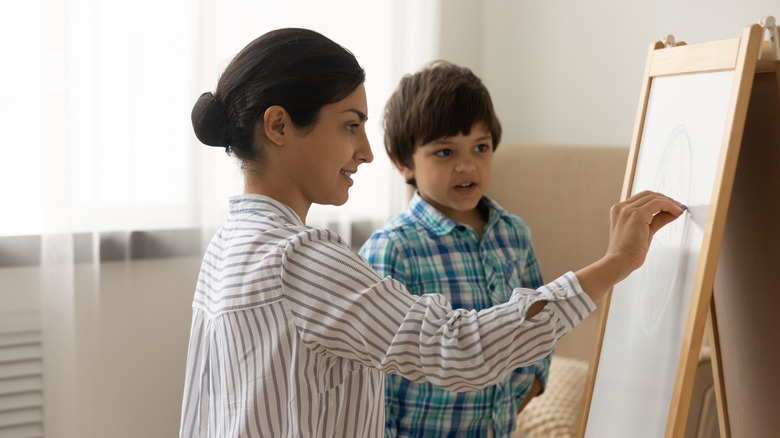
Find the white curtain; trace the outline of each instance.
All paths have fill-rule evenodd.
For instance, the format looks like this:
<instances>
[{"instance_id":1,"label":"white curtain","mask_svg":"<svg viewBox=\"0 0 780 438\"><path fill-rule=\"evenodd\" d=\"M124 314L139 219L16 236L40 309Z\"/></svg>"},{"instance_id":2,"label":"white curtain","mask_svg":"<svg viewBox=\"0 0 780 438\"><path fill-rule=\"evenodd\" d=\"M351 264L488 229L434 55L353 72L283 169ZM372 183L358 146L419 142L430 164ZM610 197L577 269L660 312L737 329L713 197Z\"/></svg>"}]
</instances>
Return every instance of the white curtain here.
<instances>
[{"instance_id":1,"label":"white curtain","mask_svg":"<svg viewBox=\"0 0 780 438\"><path fill-rule=\"evenodd\" d=\"M436 57L439 1L288 0L284 1L214 0L140 0L129 2L99 0L0 0L0 237L0 436L92 437L167 436L176 435L191 302L202 248L225 216L228 196L242 192L241 175L236 163L220 150L199 145L192 132L189 112L199 93L213 89L230 58L252 39L274 28L293 26L316 29L351 50L366 70L369 105L369 136L376 156L373 164L361 166L345 207L314 206L308 222L333 227L349 240L356 221L378 226L404 207L405 188L384 154L380 124L382 106L402 75Z\"/></svg>"}]
</instances>

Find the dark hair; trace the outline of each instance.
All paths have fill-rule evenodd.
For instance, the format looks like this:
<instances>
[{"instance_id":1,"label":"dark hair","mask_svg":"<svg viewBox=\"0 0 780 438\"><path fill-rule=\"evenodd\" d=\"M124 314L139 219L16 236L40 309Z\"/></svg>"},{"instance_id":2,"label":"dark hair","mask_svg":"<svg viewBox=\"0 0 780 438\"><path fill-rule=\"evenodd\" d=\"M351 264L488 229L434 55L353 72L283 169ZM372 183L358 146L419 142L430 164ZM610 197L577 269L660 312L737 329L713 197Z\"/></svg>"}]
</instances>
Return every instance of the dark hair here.
<instances>
[{"instance_id":1,"label":"dark hair","mask_svg":"<svg viewBox=\"0 0 780 438\"><path fill-rule=\"evenodd\" d=\"M215 92L203 93L195 104L192 111L192 123L197 138L206 145L224 147L244 162L262 160L261 144L255 144L255 127L269 107L275 105L282 106L289 114L294 125L299 129L314 128L321 107L344 99L365 81L365 73L351 52L324 36L312 30L293 28L285 28L269 32L254 40L235 56L220 78Z\"/></svg>"},{"instance_id":2,"label":"dark hair","mask_svg":"<svg viewBox=\"0 0 780 438\"><path fill-rule=\"evenodd\" d=\"M412 156L416 148L432 141L461 134L468 135L475 124L482 123L492 136L493 150L497 148L502 132L500 123L494 111L490 94L482 82L470 69L445 61L438 60L428 64L413 75L405 75L386 104L383 119L385 149L389 156L408 168L413 168ZM416 186L416 181L412 179L406 183Z\"/></svg>"}]
</instances>

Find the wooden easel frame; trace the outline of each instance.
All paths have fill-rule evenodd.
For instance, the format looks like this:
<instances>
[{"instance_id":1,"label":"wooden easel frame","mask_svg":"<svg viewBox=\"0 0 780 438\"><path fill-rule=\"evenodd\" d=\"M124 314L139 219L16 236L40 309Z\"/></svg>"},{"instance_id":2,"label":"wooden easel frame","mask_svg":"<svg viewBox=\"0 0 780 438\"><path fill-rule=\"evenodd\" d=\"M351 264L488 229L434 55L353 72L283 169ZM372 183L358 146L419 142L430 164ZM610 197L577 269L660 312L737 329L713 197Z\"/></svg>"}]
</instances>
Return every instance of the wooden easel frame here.
<instances>
[{"instance_id":1,"label":"wooden easel frame","mask_svg":"<svg viewBox=\"0 0 780 438\"><path fill-rule=\"evenodd\" d=\"M667 437L683 437L694 381L695 373L711 302L715 274L729 203L751 90L763 34L762 26L753 25L745 28L741 37L737 38L693 45L678 44L670 47L660 41L652 44L649 51L641 92L622 195L623 201L631 196L652 81L656 77L731 70L735 72L712 195L687 318L665 433ZM608 316L611 292L602 301L603 307L596 336L596 343L585 389L579 436L585 435ZM717 395L720 420L728 422L722 394ZM711 335L717 337L717 327Z\"/></svg>"},{"instance_id":2,"label":"wooden easel frame","mask_svg":"<svg viewBox=\"0 0 780 438\"><path fill-rule=\"evenodd\" d=\"M778 429L780 421L769 414L776 405L780 379L776 375L774 366L780 358L780 352L776 352L775 334L780 332L780 324L773 312L778 302L774 289L761 287L773 273L734 262L749 251L753 257L760 258L767 264L775 266L780 262L780 238L762 234L768 223L775 225L780 214L780 176L756 180L755 176L766 172L775 173L780 162L780 39L772 17L768 29L771 38L763 42L754 80L741 149L729 216L722 245L721 257L710 307L711 324L709 334L719 427L722 436L727 438L734 434L753 436ZM750 302L759 302L769 312L751 312L732 304L745 300L748 292ZM757 203L752 193L760 192L761 214L753 215L744 213ZM739 404L741 415L731 419L726 398ZM748 373L735 373L735 357L741 362L752 364ZM721 318L728 323L722 338L719 325ZM750 342L740 342L746 333L751 333ZM766 347L757 351L755 343ZM727 398L727 386L732 390ZM756 171L756 166L761 167L763 171ZM735 327L737 320L743 323ZM733 242L742 242L738 247Z\"/></svg>"}]
</instances>

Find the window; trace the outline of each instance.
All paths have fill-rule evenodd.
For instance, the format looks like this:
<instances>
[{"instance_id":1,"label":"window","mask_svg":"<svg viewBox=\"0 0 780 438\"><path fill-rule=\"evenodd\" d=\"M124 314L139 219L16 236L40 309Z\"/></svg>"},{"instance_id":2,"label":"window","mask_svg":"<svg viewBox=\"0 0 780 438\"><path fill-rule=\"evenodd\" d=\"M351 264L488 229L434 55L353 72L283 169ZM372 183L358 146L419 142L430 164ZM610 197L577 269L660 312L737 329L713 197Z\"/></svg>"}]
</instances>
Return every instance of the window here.
<instances>
[{"instance_id":1,"label":"window","mask_svg":"<svg viewBox=\"0 0 780 438\"><path fill-rule=\"evenodd\" d=\"M213 89L220 74L233 55L252 39L271 29L288 26L307 27L318 30L353 51L366 70L370 117L367 128L376 159L357 173L349 202L343 207L312 206L309 222L323 225L353 219L383 222L398 210L391 201L402 196L402 185L384 152L380 122L382 109L401 74L416 69L426 44L406 44L406 34L399 37L393 17L420 8L393 1L363 2L353 0L265 2L250 1L180 0L124 2L7 0L0 4L0 47L5 68L0 69L0 117L3 127L3 146L0 150L0 235L28 235L64 231L71 232L185 228L219 224L227 209L227 196L242 192L241 176L236 163L219 151L199 144L192 132L189 116L193 104L201 92Z\"/></svg>"}]
</instances>

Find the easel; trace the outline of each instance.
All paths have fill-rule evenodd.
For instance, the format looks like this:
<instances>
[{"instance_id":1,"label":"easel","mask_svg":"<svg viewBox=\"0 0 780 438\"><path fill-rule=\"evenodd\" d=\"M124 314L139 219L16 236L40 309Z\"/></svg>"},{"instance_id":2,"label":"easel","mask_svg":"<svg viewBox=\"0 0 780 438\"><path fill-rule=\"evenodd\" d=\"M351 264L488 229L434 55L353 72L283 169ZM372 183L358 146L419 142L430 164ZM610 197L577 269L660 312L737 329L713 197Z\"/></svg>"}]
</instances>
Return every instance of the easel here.
<instances>
[{"instance_id":1,"label":"easel","mask_svg":"<svg viewBox=\"0 0 780 438\"><path fill-rule=\"evenodd\" d=\"M780 268L780 230L776 229L780 217L780 41L774 20L769 17L762 24L769 38L764 42L756 68L734 183L710 306L711 328L709 332L721 437L746 437L770 435L780 430L780 416L777 411L780 400L780 378L776 366L780 361L780 321L775 311L780 310L780 296L776 288L763 283Z\"/></svg>"},{"instance_id":2,"label":"easel","mask_svg":"<svg viewBox=\"0 0 780 438\"><path fill-rule=\"evenodd\" d=\"M780 331L780 296L773 276L780 266L780 111L780 43L774 19L768 16L760 24L747 27L740 38L695 45L675 42L671 35L651 46L648 58L623 192L623 200L630 196L652 80L656 77L715 71L734 70L735 74L721 152L694 282L666 424L665 437L684 437L697 363L708 316L712 322L709 332L721 437L753 437L780 430L780 414L775 413L780 399L780 379L776 370L780 360L780 343L775 340ZM612 293L604 299L595 350L585 391L580 436L586 434Z\"/></svg>"}]
</instances>

